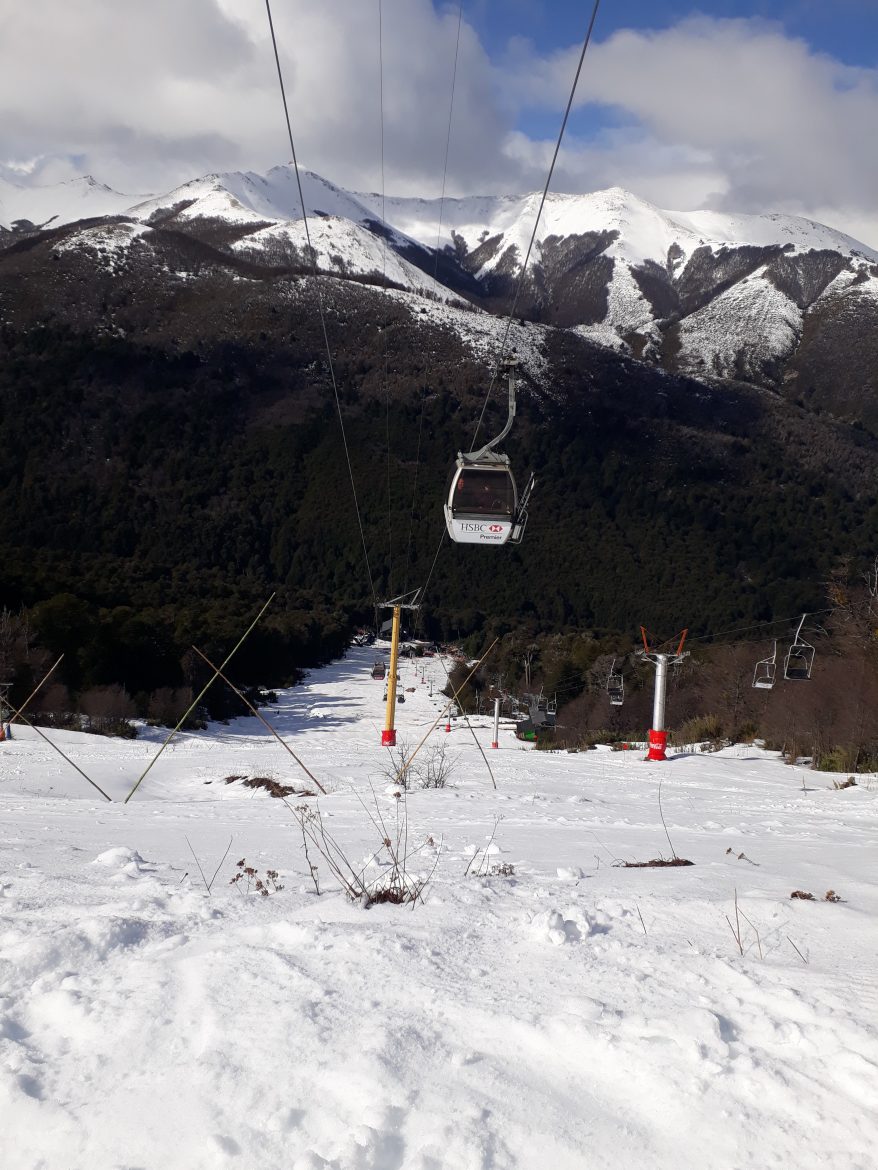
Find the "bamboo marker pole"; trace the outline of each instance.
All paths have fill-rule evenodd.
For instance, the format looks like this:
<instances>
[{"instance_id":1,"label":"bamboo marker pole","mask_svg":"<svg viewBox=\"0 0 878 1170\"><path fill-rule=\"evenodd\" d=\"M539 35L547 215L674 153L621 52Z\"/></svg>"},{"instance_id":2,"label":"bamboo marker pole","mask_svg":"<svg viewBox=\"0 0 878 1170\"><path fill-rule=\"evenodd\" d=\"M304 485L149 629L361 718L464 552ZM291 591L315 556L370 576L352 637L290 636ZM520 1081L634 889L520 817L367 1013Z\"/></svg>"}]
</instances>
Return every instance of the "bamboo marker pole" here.
<instances>
[{"instance_id":1,"label":"bamboo marker pole","mask_svg":"<svg viewBox=\"0 0 878 1170\"><path fill-rule=\"evenodd\" d=\"M64 658L64 654L62 654L40 681L30 694L22 705L20 710L23 712L48 680ZM22 717L18 711L9 722L13 723L15 718Z\"/></svg>"},{"instance_id":2,"label":"bamboo marker pole","mask_svg":"<svg viewBox=\"0 0 878 1170\"><path fill-rule=\"evenodd\" d=\"M19 718L40 736L51 747L94 788L109 802L112 802L112 798L95 782L47 736L24 715L22 710L16 708L6 699L7 703L14 716Z\"/></svg>"},{"instance_id":3,"label":"bamboo marker pole","mask_svg":"<svg viewBox=\"0 0 878 1170\"><path fill-rule=\"evenodd\" d=\"M234 684L228 679L221 669L217 668L206 655L193 645L192 648L219 677L224 682L228 685L249 709L253 715L257 717L267 729L278 741L321 792L326 795L326 790L313 774L292 750L270 723Z\"/></svg>"},{"instance_id":4,"label":"bamboo marker pole","mask_svg":"<svg viewBox=\"0 0 878 1170\"><path fill-rule=\"evenodd\" d=\"M203 688L166 739L126 797L124 803L128 803L146 776L194 709L198 704L219 675L217 671ZM255 627L277 594L273 593L260 610L238 642L223 662L220 669L224 669Z\"/></svg>"},{"instance_id":5,"label":"bamboo marker pole","mask_svg":"<svg viewBox=\"0 0 878 1170\"><path fill-rule=\"evenodd\" d=\"M451 706L455 700L451 699L443 710L438 715L413 752L397 771L395 777L398 781L407 771L415 758L429 737ZM500 638L495 638L488 649L474 665L466 678L461 685L461 690L479 668L487 660ZM486 764L487 759L482 752ZM490 764L488 767L490 773Z\"/></svg>"}]
</instances>

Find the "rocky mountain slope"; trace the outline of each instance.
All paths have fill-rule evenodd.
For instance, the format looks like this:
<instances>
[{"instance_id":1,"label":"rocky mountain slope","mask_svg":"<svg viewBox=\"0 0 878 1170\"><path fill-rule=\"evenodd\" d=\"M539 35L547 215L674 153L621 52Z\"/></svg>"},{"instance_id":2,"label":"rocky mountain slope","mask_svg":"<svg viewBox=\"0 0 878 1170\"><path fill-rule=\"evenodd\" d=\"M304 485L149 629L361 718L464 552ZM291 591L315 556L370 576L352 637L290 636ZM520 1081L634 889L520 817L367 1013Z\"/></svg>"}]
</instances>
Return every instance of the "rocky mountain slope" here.
<instances>
[{"instance_id":1,"label":"rocky mountain slope","mask_svg":"<svg viewBox=\"0 0 878 1170\"><path fill-rule=\"evenodd\" d=\"M856 419L861 407L871 425L874 345L862 339L878 335L878 252L826 226L789 215L729 215L712 212L666 212L619 188L585 195L550 194L517 310L522 317L575 330L601 344L661 366L703 378L740 378L786 388L789 395ZM537 194L445 200L396 199L346 192L313 173L303 172L303 184L318 267L329 273L404 289L452 304L465 300L488 310L507 311L540 202ZM291 167L276 167L265 175L234 172L196 179L156 198L140 199L113 192L90 178L43 189L0 185L0 239L9 242L40 225L50 230L69 225L62 247L88 249L98 257L132 244L149 247L157 229L176 231L243 262L282 269L309 267L298 187ZM857 336L861 370L852 374L847 361L852 336Z\"/></svg>"},{"instance_id":2,"label":"rocky mountain slope","mask_svg":"<svg viewBox=\"0 0 878 1170\"><path fill-rule=\"evenodd\" d=\"M878 323L878 252L833 229L794 216L662 211L620 188L583 195L550 195L516 313L523 318L574 330L598 343L665 368L708 379L742 379L782 389L788 397L870 425L878 425L875 406ZM57 248L83 250L100 264L132 247L163 253L171 233L195 246L198 271L219 256L233 270L307 271L310 264L295 175L289 167L276 167L264 175L235 172L201 177L166 194L145 199L120 195L88 178L52 188L25 189L6 183L0 190L0 242L32 238L38 225L59 234ZM528 244L539 196L479 197L435 201L350 193L307 171L302 177L312 240L320 270L350 279L407 290L430 300L507 312Z\"/></svg>"}]
</instances>

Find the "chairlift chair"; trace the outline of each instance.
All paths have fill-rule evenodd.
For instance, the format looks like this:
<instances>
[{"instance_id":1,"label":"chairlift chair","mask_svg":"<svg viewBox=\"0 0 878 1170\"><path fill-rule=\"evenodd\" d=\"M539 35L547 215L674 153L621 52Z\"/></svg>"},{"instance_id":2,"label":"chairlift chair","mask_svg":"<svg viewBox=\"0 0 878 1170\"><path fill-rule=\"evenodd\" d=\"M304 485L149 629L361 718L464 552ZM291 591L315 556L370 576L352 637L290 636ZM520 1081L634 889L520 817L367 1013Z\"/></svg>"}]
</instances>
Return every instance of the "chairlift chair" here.
<instances>
[{"instance_id":1,"label":"chairlift chair","mask_svg":"<svg viewBox=\"0 0 878 1170\"><path fill-rule=\"evenodd\" d=\"M380 681L385 678L386 671L386 667L383 660L375 660L371 672L371 676L373 680Z\"/></svg>"},{"instance_id":2,"label":"chairlift chair","mask_svg":"<svg viewBox=\"0 0 878 1170\"><path fill-rule=\"evenodd\" d=\"M615 670L615 664L616 660L614 657L608 676L606 687L607 695L612 706L619 706L623 705L624 699L624 679L623 675Z\"/></svg>"},{"instance_id":3,"label":"chairlift chair","mask_svg":"<svg viewBox=\"0 0 878 1170\"><path fill-rule=\"evenodd\" d=\"M758 689L772 689L776 681L777 640L775 641L772 655L758 662L755 667L752 686Z\"/></svg>"},{"instance_id":4,"label":"chairlift chair","mask_svg":"<svg viewBox=\"0 0 878 1170\"><path fill-rule=\"evenodd\" d=\"M810 679L815 653L815 648L801 637L801 633L807 614L803 614L794 639L787 652L784 665L784 678L791 681L806 681Z\"/></svg>"},{"instance_id":5,"label":"chairlift chair","mask_svg":"<svg viewBox=\"0 0 878 1170\"><path fill-rule=\"evenodd\" d=\"M448 533L453 542L473 544L516 544L521 541L528 518L527 507L535 480L531 474L523 493L519 494L508 456L493 449L510 432L515 415L515 369L518 359L510 358L504 364L509 387L509 411L506 425L498 435L476 451L458 453L444 510Z\"/></svg>"}]
</instances>

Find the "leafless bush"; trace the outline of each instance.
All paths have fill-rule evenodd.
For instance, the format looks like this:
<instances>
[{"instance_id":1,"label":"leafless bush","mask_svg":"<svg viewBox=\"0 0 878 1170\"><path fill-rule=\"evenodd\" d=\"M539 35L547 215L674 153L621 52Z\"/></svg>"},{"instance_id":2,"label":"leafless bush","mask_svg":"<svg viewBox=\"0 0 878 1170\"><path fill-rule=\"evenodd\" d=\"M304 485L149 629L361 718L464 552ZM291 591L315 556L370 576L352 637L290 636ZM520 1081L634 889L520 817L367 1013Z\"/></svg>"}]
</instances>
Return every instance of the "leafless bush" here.
<instances>
[{"instance_id":1,"label":"leafless bush","mask_svg":"<svg viewBox=\"0 0 878 1170\"><path fill-rule=\"evenodd\" d=\"M497 817L486 845L477 849L467 866L464 875L465 877L471 874L478 877L503 876L513 876L515 871L513 864L493 861L489 860L496 855L497 851L493 849L494 842L498 826L502 818Z\"/></svg>"},{"instance_id":2,"label":"leafless bush","mask_svg":"<svg viewBox=\"0 0 878 1170\"><path fill-rule=\"evenodd\" d=\"M169 687L161 687L150 694L147 707L147 718L149 722L166 727L175 727L179 720L189 707L192 701L193 693L190 687L173 688ZM201 726L199 722L191 721L196 726Z\"/></svg>"},{"instance_id":3,"label":"leafless bush","mask_svg":"<svg viewBox=\"0 0 878 1170\"><path fill-rule=\"evenodd\" d=\"M52 683L37 694L32 705L32 718L35 723L54 727L81 730L81 721L67 687L59 683Z\"/></svg>"},{"instance_id":4,"label":"leafless bush","mask_svg":"<svg viewBox=\"0 0 878 1170\"><path fill-rule=\"evenodd\" d=\"M706 714L687 719L673 734L673 743L678 744L707 744L710 750L716 750L721 746L725 746L724 731L722 722L716 714Z\"/></svg>"},{"instance_id":5,"label":"leafless bush","mask_svg":"<svg viewBox=\"0 0 878 1170\"><path fill-rule=\"evenodd\" d=\"M131 697L125 689L116 683L110 686L94 687L83 693L80 699L80 709L87 719L87 730L98 734L122 736L126 738L135 738L137 729L129 722L136 714L136 707Z\"/></svg>"},{"instance_id":6,"label":"leafless bush","mask_svg":"<svg viewBox=\"0 0 878 1170\"><path fill-rule=\"evenodd\" d=\"M440 789L445 788L456 766L456 759L449 756L446 742L442 740L431 745L424 751L420 769L420 786L425 789Z\"/></svg>"},{"instance_id":7,"label":"leafless bush","mask_svg":"<svg viewBox=\"0 0 878 1170\"><path fill-rule=\"evenodd\" d=\"M407 806L403 793L395 794L393 817L385 817L378 799L373 790L371 808L361 797L361 804L377 836L374 850L362 865L358 865L351 861L346 849L328 829L318 806L289 806L302 830L304 850L311 878L319 895L318 867L311 861L309 846L315 850L336 882L348 898L366 908L376 903L409 904L413 907L423 899L424 890L432 879L441 851L430 838L416 846L409 845ZM426 874L412 872L413 859L431 844L437 850L432 866ZM377 864L380 872L373 877L371 872Z\"/></svg>"},{"instance_id":8,"label":"leafless bush","mask_svg":"<svg viewBox=\"0 0 878 1170\"><path fill-rule=\"evenodd\" d=\"M381 769L381 774L390 784L398 784L407 791L416 786L417 776L417 769L414 764L409 764L408 759L411 753L410 745L405 738L399 737L395 745L386 747L387 754Z\"/></svg>"},{"instance_id":9,"label":"leafless bush","mask_svg":"<svg viewBox=\"0 0 878 1170\"><path fill-rule=\"evenodd\" d=\"M404 739L399 739L396 746L387 749L388 755L382 771L382 776L392 784L398 784L408 792L416 788L429 789L441 789L446 787L456 767L456 757L449 755L445 740L434 742L424 747L419 754L409 763L409 758L412 754L410 746Z\"/></svg>"}]
</instances>

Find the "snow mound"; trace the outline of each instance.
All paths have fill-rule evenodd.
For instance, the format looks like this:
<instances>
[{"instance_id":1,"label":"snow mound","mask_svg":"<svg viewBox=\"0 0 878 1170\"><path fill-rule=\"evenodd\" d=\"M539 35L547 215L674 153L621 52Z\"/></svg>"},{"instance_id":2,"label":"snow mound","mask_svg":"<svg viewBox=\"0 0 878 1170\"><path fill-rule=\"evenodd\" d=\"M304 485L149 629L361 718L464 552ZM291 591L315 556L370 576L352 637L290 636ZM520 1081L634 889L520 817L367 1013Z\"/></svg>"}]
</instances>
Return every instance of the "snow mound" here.
<instances>
[{"instance_id":1,"label":"snow mound","mask_svg":"<svg viewBox=\"0 0 878 1170\"><path fill-rule=\"evenodd\" d=\"M574 945L582 942L593 934L605 933L608 927L608 918L598 911L591 914L574 907L563 912L553 909L537 914L530 923L532 933L537 940L557 946Z\"/></svg>"},{"instance_id":2,"label":"snow mound","mask_svg":"<svg viewBox=\"0 0 878 1170\"><path fill-rule=\"evenodd\" d=\"M144 863L144 859L137 851L124 846L118 846L105 851L97 856L91 864L96 865L101 865L111 868L122 869L130 866L140 871Z\"/></svg>"}]
</instances>

